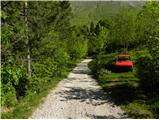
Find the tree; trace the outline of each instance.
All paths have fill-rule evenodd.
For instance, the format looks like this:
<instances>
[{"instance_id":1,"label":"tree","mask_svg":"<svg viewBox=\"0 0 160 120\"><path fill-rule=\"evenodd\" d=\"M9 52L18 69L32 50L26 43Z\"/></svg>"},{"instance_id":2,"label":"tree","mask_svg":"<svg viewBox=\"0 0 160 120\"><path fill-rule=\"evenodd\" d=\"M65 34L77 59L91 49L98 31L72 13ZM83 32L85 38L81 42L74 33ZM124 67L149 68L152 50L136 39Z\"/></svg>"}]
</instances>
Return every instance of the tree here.
<instances>
[{"instance_id":1,"label":"tree","mask_svg":"<svg viewBox=\"0 0 160 120\"><path fill-rule=\"evenodd\" d=\"M113 18L112 19L113 21L110 28L110 33L108 37L109 37L111 42L112 41L117 45L115 46L119 46L119 48L123 48L127 50L128 50L130 46L131 47L132 44L131 44L134 40L135 42L135 21L136 13L132 10L128 8L125 8Z\"/></svg>"},{"instance_id":2,"label":"tree","mask_svg":"<svg viewBox=\"0 0 160 120\"><path fill-rule=\"evenodd\" d=\"M156 94L158 93L159 77L159 41L158 37L159 33L158 23L159 25L158 16L158 2L156 1L152 2L152 1L148 2L147 2L143 9L139 14L138 17L139 22L138 26L139 25L140 30L141 30L138 35L139 41L139 42L143 42L141 44L145 45L149 53L145 56L139 56L138 59L139 62L138 67L138 74L141 79L141 85L147 93L152 93L156 92ZM143 64L142 65L141 60L143 60ZM143 67L145 69L140 69ZM139 23L144 23L142 24Z\"/></svg>"},{"instance_id":3,"label":"tree","mask_svg":"<svg viewBox=\"0 0 160 120\"><path fill-rule=\"evenodd\" d=\"M69 22L69 17L70 12L69 7L70 6L69 2L37 2L39 1L33 2L31 1L27 2L21 1L23 2L13 2L3 1L2 4L2 65L2 84L3 88L2 92L3 98L3 106L14 106L18 99L23 96L27 94L31 94L35 92L37 93L43 90L41 86L48 84L49 81L47 79L59 76L62 76L65 72L68 66L69 56L67 49L67 43L64 39L60 39L60 36L64 35L68 36L67 29L70 29ZM27 62L30 63L28 71L31 76L31 70L30 65L33 71L32 75L28 80L26 65L25 67L26 61L26 56L28 56ZM61 32L58 28L63 28ZM32 63L30 62L32 59Z\"/></svg>"}]
</instances>

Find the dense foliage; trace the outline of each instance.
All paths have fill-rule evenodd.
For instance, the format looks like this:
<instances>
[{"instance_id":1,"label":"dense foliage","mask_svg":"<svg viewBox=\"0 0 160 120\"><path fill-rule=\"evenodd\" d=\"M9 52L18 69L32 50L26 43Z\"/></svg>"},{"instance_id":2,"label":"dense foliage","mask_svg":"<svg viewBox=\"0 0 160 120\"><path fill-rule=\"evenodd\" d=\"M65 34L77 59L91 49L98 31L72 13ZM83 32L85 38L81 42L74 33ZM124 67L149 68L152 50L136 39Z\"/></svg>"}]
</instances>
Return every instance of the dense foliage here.
<instances>
[{"instance_id":1,"label":"dense foliage","mask_svg":"<svg viewBox=\"0 0 160 120\"><path fill-rule=\"evenodd\" d=\"M128 102L125 108L127 108L128 114L135 118L158 118L158 108L159 78L159 50L158 31L159 33L158 24L159 24L158 17L158 2L154 1L155 2L151 2L146 2L146 4L141 11L134 11L131 9L125 8L121 11L115 16L110 19L101 21L100 26L105 27L106 31L107 29L104 39L105 42L101 43L103 47L101 51L94 49L98 46L99 42L97 42L93 39L98 39L95 33L97 32L96 28L91 24L90 28L95 32L91 37L89 36L91 42L90 46L96 57L89 65L98 80L100 84L103 88L108 90L109 83L113 80L113 85L115 84L114 79L118 83L117 79L121 79L118 81L124 81L121 86L117 85L118 89L114 91L114 86L112 86L113 91L111 92L114 98L118 99L114 94L114 92L120 94L124 92L127 94L131 86L134 92L129 94L123 98L123 94L122 96L123 100L126 97L130 98L131 96L135 98L133 100L140 99L146 103L143 103L127 101ZM122 74L115 74L110 71L110 63L112 63L114 58L116 54L120 54L121 53L125 53L129 54L133 57L134 65L134 69L132 77L127 77L127 73L121 78ZM140 107L144 107L144 113L141 111L137 112L136 113L132 107ZM138 80L138 86L135 87L132 82L134 78L136 83L137 84L136 78ZM138 95L144 93L144 96L147 96L147 98L138 98ZM124 87L128 91L123 91ZM128 79L133 79L129 82ZM126 81L124 76L126 76ZM96 43L97 45L95 48ZM99 25L99 23L96 24ZM99 30L102 31L104 30Z\"/></svg>"},{"instance_id":2,"label":"dense foliage","mask_svg":"<svg viewBox=\"0 0 160 120\"><path fill-rule=\"evenodd\" d=\"M93 22L89 23L88 26L76 26L71 23L73 13L69 1L53 1L55 2L47 1L46 2L40 1L28 1L30 2L18 1L3 1L2 4L1 18L2 22L1 26L2 28L1 57L2 64L1 72L2 78L1 82L2 90L2 108L15 108L19 101L27 96L35 96L46 90L51 83L57 84L54 80L65 76L75 63L84 57L89 56L95 58L89 65L102 85L105 81L111 79L105 76L111 74L109 65L113 60L114 57L119 53L128 53L131 51L135 51L134 60L136 68L134 71L134 75L139 78L140 89L144 91L149 96L156 95L155 104L151 109L155 114L156 112L155 119L158 115L157 108L157 97L159 81L158 79L159 73L159 64L158 66L159 56L158 35L159 31L158 24L159 24L158 17L158 2L154 1L146 2L145 6L140 10L136 10L132 8L125 8L115 15L106 19L101 18L97 23ZM151 114L149 117L153 117Z\"/></svg>"},{"instance_id":3,"label":"dense foliage","mask_svg":"<svg viewBox=\"0 0 160 120\"><path fill-rule=\"evenodd\" d=\"M159 57L158 48L159 50L158 43L158 3L156 2L147 2L146 4L141 11L134 11L131 9L126 8L121 11L115 16L111 19L98 22L95 28L93 24L91 24L90 31L92 35L88 37L90 41L89 45L90 49L95 54L99 54L97 57L97 69L102 66L100 64L104 63L102 60L104 59L103 57L99 59L99 57L103 54L115 52L124 53L128 53L129 50L132 50L138 48L143 49L147 49L148 52L145 54L138 54L136 62L137 62L137 74L141 79L142 77L142 85L147 87L145 89L149 87L153 88L158 90L158 79L159 69L158 65ZM99 33L103 33L105 29L99 29L97 31L97 26L100 28L102 27L106 29L105 36L100 38L103 38L103 42L99 39L99 34L95 34L98 32ZM110 59L106 57L105 60L106 58L105 64ZM150 90L148 91L152 91L154 90Z\"/></svg>"},{"instance_id":4,"label":"dense foliage","mask_svg":"<svg viewBox=\"0 0 160 120\"><path fill-rule=\"evenodd\" d=\"M158 23L159 25L158 18L158 4L156 3L152 3L148 2L148 3L144 8L144 10L138 15L141 16L140 21L143 21L143 25L142 23L141 26L144 25L143 27L146 27L146 29L144 29L143 39L141 38L145 43L146 46L148 50L148 54L139 56L137 62L138 60L138 74L142 81L142 83L141 83L144 88L146 92L150 92L154 91L154 92L158 93L159 77L159 46L158 44L159 40L158 36L159 32Z\"/></svg>"},{"instance_id":5,"label":"dense foliage","mask_svg":"<svg viewBox=\"0 0 160 120\"><path fill-rule=\"evenodd\" d=\"M18 103L19 99L28 95L35 95L41 92L46 90L48 85L55 79L53 78L59 78L66 75L67 71L71 68L72 64L76 63L80 59L86 55L87 51L87 41L85 37L81 33L80 28L74 28L73 30L70 24L70 20L72 13L70 3L66 1L58 2L15 2L3 1L2 4L2 70L2 79L1 83L2 87L2 107L13 107ZM31 71L31 77L28 73L28 60L30 63ZM30 59L27 59L29 55Z\"/></svg>"}]
</instances>

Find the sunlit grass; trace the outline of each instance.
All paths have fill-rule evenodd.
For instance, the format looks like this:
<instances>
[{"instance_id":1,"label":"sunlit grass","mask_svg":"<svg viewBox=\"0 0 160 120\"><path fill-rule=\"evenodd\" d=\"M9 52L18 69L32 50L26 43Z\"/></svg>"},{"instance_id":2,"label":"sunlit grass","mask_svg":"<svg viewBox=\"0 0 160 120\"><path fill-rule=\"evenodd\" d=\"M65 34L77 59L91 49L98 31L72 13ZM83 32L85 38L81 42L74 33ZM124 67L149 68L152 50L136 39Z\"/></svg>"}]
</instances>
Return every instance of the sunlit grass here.
<instances>
[{"instance_id":1,"label":"sunlit grass","mask_svg":"<svg viewBox=\"0 0 160 120\"><path fill-rule=\"evenodd\" d=\"M103 89L108 92L113 100L116 104L121 106L121 107L129 116L129 118L158 118L158 111L157 113L158 107L158 98L156 99L148 98L140 88L139 85L139 81L140 79L135 76L135 71L131 72L129 72L115 73L111 72L110 74L107 74L104 72L98 74L100 75L98 80ZM152 101L154 102L151 102Z\"/></svg>"}]
</instances>

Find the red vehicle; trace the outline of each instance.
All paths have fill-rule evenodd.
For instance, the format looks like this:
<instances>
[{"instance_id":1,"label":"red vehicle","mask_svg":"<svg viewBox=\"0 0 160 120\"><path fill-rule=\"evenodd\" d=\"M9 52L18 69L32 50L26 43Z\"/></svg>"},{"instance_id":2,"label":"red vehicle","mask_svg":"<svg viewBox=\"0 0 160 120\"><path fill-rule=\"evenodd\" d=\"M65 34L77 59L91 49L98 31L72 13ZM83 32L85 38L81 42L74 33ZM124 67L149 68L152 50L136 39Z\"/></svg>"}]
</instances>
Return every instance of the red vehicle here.
<instances>
[{"instance_id":1,"label":"red vehicle","mask_svg":"<svg viewBox=\"0 0 160 120\"><path fill-rule=\"evenodd\" d=\"M118 55L113 65L114 65L116 72L117 70L120 71L132 71L133 67L133 63L130 56L127 54L122 54Z\"/></svg>"}]
</instances>

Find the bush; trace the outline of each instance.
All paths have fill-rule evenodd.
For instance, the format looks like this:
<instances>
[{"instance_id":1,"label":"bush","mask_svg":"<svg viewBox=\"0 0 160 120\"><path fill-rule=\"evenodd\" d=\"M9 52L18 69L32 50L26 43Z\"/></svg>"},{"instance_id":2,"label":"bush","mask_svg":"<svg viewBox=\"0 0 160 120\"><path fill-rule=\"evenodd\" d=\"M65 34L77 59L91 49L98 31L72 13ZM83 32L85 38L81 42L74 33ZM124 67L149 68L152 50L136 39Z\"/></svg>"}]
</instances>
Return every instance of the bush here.
<instances>
[{"instance_id":1,"label":"bush","mask_svg":"<svg viewBox=\"0 0 160 120\"><path fill-rule=\"evenodd\" d=\"M29 82L28 86L27 87L27 91L28 89L27 93L36 94L38 94L42 91L46 89L46 87L45 86L49 84L51 80L51 79L47 77L46 78L42 77L44 78L32 77Z\"/></svg>"},{"instance_id":2,"label":"bush","mask_svg":"<svg viewBox=\"0 0 160 120\"><path fill-rule=\"evenodd\" d=\"M106 55L102 53L100 53L95 60L91 61L91 63L89 63L89 68L96 74L94 75L98 75L98 72L102 69L106 69L110 71L112 70L112 66L113 60L114 60L116 55L117 55L117 53L109 54Z\"/></svg>"},{"instance_id":3,"label":"bush","mask_svg":"<svg viewBox=\"0 0 160 120\"><path fill-rule=\"evenodd\" d=\"M4 106L8 107L9 106L14 106L16 104L17 100L16 96L16 92L15 88L10 84L12 83L3 84L2 82L1 96L1 105Z\"/></svg>"},{"instance_id":4,"label":"bush","mask_svg":"<svg viewBox=\"0 0 160 120\"><path fill-rule=\"evenodd\" d=\"M147 102L148 106L149 104L150 106L149 110L153 111L151 112L154 113L154 118L159 118L159 96L158 95L153 97Z\"/></svg>"},{"instance_id":5,"label":"bush","mask_svg":"<svg viewBox=\"0 0 160 120\"><path fill-rule=\"evenodd\" d=\"M3 64L2 69L2 75L1 73L2 79L2 107L3 105L6 106L14 106L17 100L20 96L24 96L27 90L26 87L28 80L28 76L27 78L26 72L24 68L24 66L16 64L13 64L11 61L5 64Z\"/></svg>"},{"instance_id":6,"label":"bush","mask_svg":"<svg viewBox=\"0 0 160 120\"><path fill-rule=\"evenodd\" d=\"M146 105L147 104L136 102L137 101L133 102L129 104L125 107L126 110L129 115L130 116L135 119L140 118L138 119L142 118L140 119L145 118L153 118L153 116L152 112L150 112L148 108L150 107Z\"/></svg>"},{"instance_id":7,"label":"bush","mask_svg":"<svg viewBox=\"0 0 160 120\"><path fill-rule=\"evenodd\" d=\"M153 57L149 54L143 54L139 56L138 56L136 61L137 61L136 67L137 65L137 72L136 70L137 76L141 79L140 84L140 85L147 93L150 92L148 93L154 92L158 92L158 82L159 84L158 77L158 71L154 71L156 70L154 68L158 66L155 66Z\"/></svg>"},{"instance_id":8,"label":"bush","mask_svg":"<svg viewBox=\"0 0 160 120\"><path fill-rule=\"evenodd\" d=\"M90 62L89 61L88 67L93 71L91 72L95 73L97 72L96 63L97 61L95 59L93 60Z\"/></svg>"},{"instance_id":9,"label":"bush","mask_svg":"<svg viewBox=\"0 0 160 120\"><path fill-rule=\"evenodd\" d=\"M71 37L69 42L68 40L68 52L72 61L75 61L82 58L86 56L88 49L88 42L86 38L82 35L80 34L82 33L77 33L76 31L72 31Z\"/></svg>"},{"instance_id":10,"label":"bush","mask_svg":"<svg viewBox=\"0 0 160 120\"><path fill-rule=\"evenodd\" d=\"M53 72L53 70L50 72L54 73L53 76L63 76L63 72L64 74L67 69L67 67L70 61L70 57L68 53L67 54L66 49L62 48L59 48L55 50L55 53L52 59L54 60L50 63L50 65L54 63L56 63L53 65L57 67L56 68Z\"/></svg>"},{"instance_id":11,"label":"bush","mask_svg":"<svg viewBox=\"0 0 160 120\"><path fill-rule=\"evenodd\" d=\"M101 83L106 82L107 79L108 81L108 74L112 74L110 73L112 72L106 69L104 69L102 68L98 73L98 79L100 82Z\"/></svg>"},{"instance_id":12,"label":"bush","mask_svg":"<svg viewBox=\"0 0 160 120\"><path fill-rule=\"evenodd\" d=\"M70 43L69 54L71 58L71 60L75 61L82 58L86 56L88 49L88 44L86 40L81 36L80 35L77 39L73 33L73 37L75 38L72 38L76 40L73 40L71 44Z\"/></svg>"}]
</instances>

